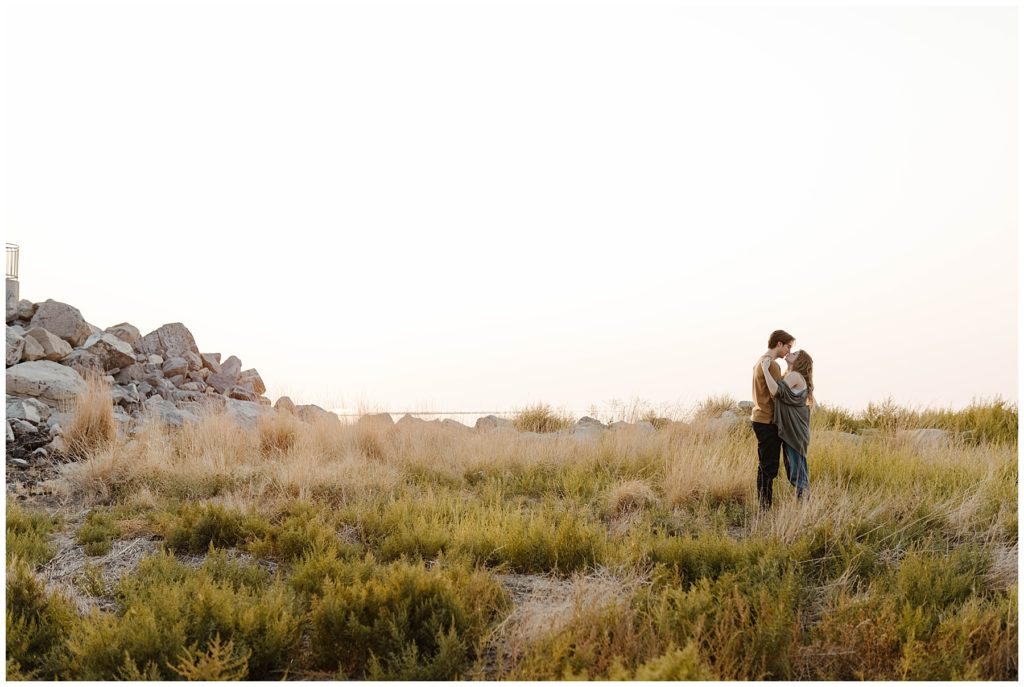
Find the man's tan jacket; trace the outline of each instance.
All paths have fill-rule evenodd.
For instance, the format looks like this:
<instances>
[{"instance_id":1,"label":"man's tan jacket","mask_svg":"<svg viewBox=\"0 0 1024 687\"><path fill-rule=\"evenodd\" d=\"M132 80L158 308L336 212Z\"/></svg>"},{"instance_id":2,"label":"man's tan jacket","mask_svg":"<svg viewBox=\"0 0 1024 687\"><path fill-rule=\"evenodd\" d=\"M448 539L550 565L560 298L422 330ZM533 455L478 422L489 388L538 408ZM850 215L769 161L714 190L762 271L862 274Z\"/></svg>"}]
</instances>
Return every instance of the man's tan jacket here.
<instances>
[{"instance_id":1,"label":"man's tan jacket","mask_svg":"<svg viewBox=\"0 0 1024 687\"><path fill-rule=\"evenodd\" d=\"M767 423L774 423L774 415L775 401L769 390L762 371L760 357L754 367L752 385L754 405L751 416L752 422ZM780 367L774 359L770 362L769 371L772 376L777 382L781 382L782 376Z\"/></svg>"}]
</instances>

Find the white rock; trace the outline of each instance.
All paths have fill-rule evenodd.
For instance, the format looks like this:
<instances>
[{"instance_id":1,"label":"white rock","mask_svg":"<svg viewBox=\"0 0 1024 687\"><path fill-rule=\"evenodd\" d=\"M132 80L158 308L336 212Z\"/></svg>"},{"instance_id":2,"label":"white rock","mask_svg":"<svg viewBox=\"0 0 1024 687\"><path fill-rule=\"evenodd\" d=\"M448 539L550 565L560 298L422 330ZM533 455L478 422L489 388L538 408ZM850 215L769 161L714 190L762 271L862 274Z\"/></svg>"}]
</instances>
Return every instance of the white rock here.
<instances>
[{"instance_id":1,"label":"white rock","mask_svg":"<svg viewBox=\"0 0 1024 687\"><path fill-rule=\"evenodd\" d=\"M188 372L189 366L187 361L184 357L172 357L165 361L162 366L162 373L168 378L180 375L184 376Z\"/></svg>"},{"instance_id":2,"label":"white rock","mask_svg":"<svg viewBox=\"0 0 1024 687\"><path fill-rule=\"evenodd\" d=\"M23 398L7 396L6 401L6 417L9 419L21 419L36 423L43 422L50 417L52 410L48 405L35 398Z\"/></svg>"},{"instance_id":3,"label":"white rock","mask_svg":"<svg viewBox=\"0 0 1024 687\"><path fill-rule=\"evenodd\" d=\"M156 354L152 354L147 356L146 361L151 365L161 367L164 363L164 358L161 356Z\"/></svg>"},{"instance_id":4,"label":"white rock","mask_svg":"<svg viewBox=\"0 0 1024 687\"><path fill-rule=\"evenodd\" d=\"M30 323L31 328L40 327L54 334L75 347L81 346L92 333L91 329L79 310L70 305L50 299L39 305Z\"/></svg>"},{"instance_id":5,"label":"white rock","mask_svg":"<svg viewBox=\"0 0 1024 687\"><path fill-rule=\"evenodd\" d=\"M453 419L443 419L440 424L445 427L451 428L462 431L463 430L471 430L468 426Z\"/></svg>"},{"instance_id":6,"label":"white rock","mask_svg":"<svg viewBox=\"0 0 1024 687\"><path fill-rule=\"evenodd\" d=\"M596 427L601 429L605 429L608 427L605 424L594 418L588 416L584 416L577 421L576 427Z\"/></svg>"},{"instance_id":7,"label":"white rock","mask_svg":"<svg viewBox=\"0 0 1024 687\"><path fill-rule=\"evenodd\" d=\"M8 444L14 443L15 437L13 431L11 427L10 422L6 422L6 440Z\"/></svg>"},{"instance_id":8,"label":"white rock","mask_svg":"<svg viewBox=\"0 0 1024 687\"><path fill-rule=\"evenodd\" d=\"M34 361L23 363L7 368L6 387L9 393L33 396L56 400L70 400L86 390L86 384L80 374L70 367L49 361Z\"/></svg>"},{"instance_id":9,"label":"white rock","mask_svg":"<svg viewBox=\"0 0 1024 687\"><path fill-rule=\"evenodd\" d=\"M6 351L6 366L9 367L17 364L21 362L25 344L24 337L15 327L7 326L6 331L7 350Z\"/></svg>"}]
</instances>

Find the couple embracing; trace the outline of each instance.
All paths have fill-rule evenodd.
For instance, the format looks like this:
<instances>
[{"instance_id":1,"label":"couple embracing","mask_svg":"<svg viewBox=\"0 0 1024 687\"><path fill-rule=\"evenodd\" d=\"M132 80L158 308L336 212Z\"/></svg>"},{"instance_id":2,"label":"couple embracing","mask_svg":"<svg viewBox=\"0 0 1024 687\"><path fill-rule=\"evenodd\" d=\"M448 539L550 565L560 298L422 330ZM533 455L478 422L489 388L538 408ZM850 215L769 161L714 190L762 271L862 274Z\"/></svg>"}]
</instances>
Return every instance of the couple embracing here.
<instances>
[{"instance_id":1,"label":"couple embracing","mask_svg":"<svg viewBox=\"0 0 1024 687\"><path fill-rule=\"evenodd\" d=\"M779 469L780 453L784 454L785 468L788 479L797 490L797 498L802 499L807 495L809 488L807 453L810 437L810 408L814 404L813 389L813 361L806 351L792 351L795 337L782 330L775 330L769 337L768 350L759 360L753 371L753 386L754 406L751 417L751 423L758 442L757 490L760 506L764 511L772 506L773 483ZM785 358L787 370L784 376L777 362L778 358Z\"/></svg>"}]
</instances>

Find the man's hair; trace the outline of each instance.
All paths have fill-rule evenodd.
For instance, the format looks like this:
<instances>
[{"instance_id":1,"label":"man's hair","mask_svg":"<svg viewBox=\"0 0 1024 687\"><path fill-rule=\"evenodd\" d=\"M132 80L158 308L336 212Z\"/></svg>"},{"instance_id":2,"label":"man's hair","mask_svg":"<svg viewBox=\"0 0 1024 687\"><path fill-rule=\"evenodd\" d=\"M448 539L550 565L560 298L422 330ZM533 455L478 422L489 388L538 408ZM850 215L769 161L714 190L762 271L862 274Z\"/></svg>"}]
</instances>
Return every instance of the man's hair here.
<instances>
[{"instance_id":1,"label":"man's hair","mask_svg":"<svg viewBox=\"0 0 1024 687\"><path fill-rule=\"evenodd\" d=\"M783 330L775 330L770 335L767 348L772 349L781 343L785 344L793 342L796 338Z\"/></svg>"}]
</instances>

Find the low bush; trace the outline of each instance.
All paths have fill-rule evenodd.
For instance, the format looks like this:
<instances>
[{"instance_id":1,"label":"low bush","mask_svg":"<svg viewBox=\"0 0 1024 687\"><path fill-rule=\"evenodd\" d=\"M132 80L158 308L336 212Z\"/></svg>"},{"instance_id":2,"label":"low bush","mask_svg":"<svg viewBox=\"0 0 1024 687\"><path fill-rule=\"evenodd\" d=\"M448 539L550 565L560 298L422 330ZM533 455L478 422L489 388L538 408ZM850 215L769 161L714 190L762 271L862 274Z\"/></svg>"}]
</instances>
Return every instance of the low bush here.
<instances>
[{"instance_id":1,"label":"low bush","mask_svg":"<svg viewBox=\"0 0 1024 687\"><path fill-rule=\"evenodd\" d=\"M28 563L17 557L8 559L6 587L6 666L8 679L41 680L71 679L75 674L67 670L69 657L68 638L75 632L79 619L73 605L60 594L47 592L43 583L33 573Z\"/></svg>"},{"instance_id":2,"label":"low bush","mask_svg":"<svg viewBox=\"0 0 1024 687\"><path fill-rule=\"evenodd\" d=\"M575 422L573 418L564 413L556 411L546 404L540 404L533 406L527 407L519 411L513 418L513 425L517 430L544 433L556 432L571 427Z\"/></svg>"},{"instance_id":3,"label":"low bush","mask_svg":"<svg viewBox=\"0 0 1024 687\"><path fill-rule=\"evenodd\" d=\"M15 558L19 558L32 566L39 566L47 562L56 554L56 550L49 540L49 535L55 530L56 520L45 513L31 512L13 503L8 503L6 510L6 559L9 563Z\"/></svg>"},{"instance_id":4,"label":"low bush","mask_svg":"<svg viewBox=\"0 0 1024 687\"><path fill-rule=\"evenodd\" d=\"M98 510L92 510L86 517L85 521L79 529L76 535L77 542L83 545L85 554L91 556L103 555L109 552L113 540L121 535L121 529L110 515Z\"/></svg>"}]
</instances>

